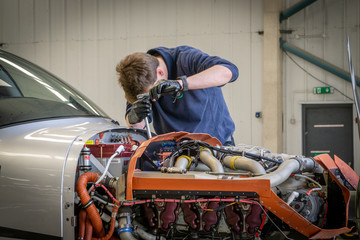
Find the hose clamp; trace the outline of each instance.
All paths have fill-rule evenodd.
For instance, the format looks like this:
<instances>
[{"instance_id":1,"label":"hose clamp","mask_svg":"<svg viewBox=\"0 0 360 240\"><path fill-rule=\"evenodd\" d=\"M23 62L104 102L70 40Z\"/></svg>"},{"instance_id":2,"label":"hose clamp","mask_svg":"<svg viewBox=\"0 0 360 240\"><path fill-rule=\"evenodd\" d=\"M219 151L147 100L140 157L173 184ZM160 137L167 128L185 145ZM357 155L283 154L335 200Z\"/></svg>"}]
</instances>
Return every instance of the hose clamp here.
<instances>
[{"instance_id":1,"label":"hose clamp","mask_svg":"<svg viewBox=\"0 0 360 240\"><path fill-rule=\"evenodd\" d=\"M315 172L319 165L317 161L312 157L308 158L306 158L313 161L313 167L312 172Z\"/></svg>"},{"instance_id":2,"label":"hose clamp","mask_svg":"<svg viewBox=\"0 0 360 240\"><path fill-rule=\"evenodd\" d=\"M128 227L123 227L125 228L119 228L117 232L119 236L121 233L129 232L133 234L133 232L132 228Z\"/></svg>"},{"instance_id":3,"label":"hose clamp","mask_svg":"<svg viewBox=\"0 0 360 240\"><path fill-rule=\"evenodd\" d=\"M182 157L187 159L188 160L188 164L186 168L186 169L189 168L192 162L191 158L189 156L185 155L182 155L178 157L177 160L180 158L182 158Z\"/></svg>"},{"instance_id":4,"label":"hose clamp","mask_svg":"<svg viewBox=\"0 0 360 240\"><path fill-rule=\"evenodd\" d=\"M296 157L290 158L296 160L299 164L299 168L297 172L298 173L302 173L302 172L305 167L306 163L303 159L298 156L294 156Z\"/></svg>"},{"instance_id":5,"label":"hose clamp","mask_svg":"<svg viewBox=\"0 0 360 240\"><path fill-rule=\"evenodd\" d=\"M119 217L129 217L132 215L130 213L124 212L122 213L121 214L120 212Z\"/></svg>"},{"instance_id":6,"label":"hose clamp","mask_svg":"<svg viewBox=\"0 0 360 240\"><path fill-rule=\"evenodd\" d=\"M237 169L236 169L235 165L235 161L238 157L239 156L234 156L230 159L230 163L229 164L231 169L235 170L239 170Z\"/></svg>"},{"instance_id":7,"label":"hose clamp","mask_svg":"<svg viewBox=\"0 0 360 240\"><path fill-rule=\"evenodd\" d=\"M213 153L209 148L201 146L199 150L199 152L206 151L209 153L213 156Z\"/></svg>"},{"instance_id":8,"label":"hose clamp","mask_svg":"<svg viewBox=\"0 0 360 240\"><path fill-rule=\"evenodd\" d=\"M87 202L89 203L84 204L83 209L86 209L94 203L95 202L91 199Z\"/></svg>"}]
</instances>

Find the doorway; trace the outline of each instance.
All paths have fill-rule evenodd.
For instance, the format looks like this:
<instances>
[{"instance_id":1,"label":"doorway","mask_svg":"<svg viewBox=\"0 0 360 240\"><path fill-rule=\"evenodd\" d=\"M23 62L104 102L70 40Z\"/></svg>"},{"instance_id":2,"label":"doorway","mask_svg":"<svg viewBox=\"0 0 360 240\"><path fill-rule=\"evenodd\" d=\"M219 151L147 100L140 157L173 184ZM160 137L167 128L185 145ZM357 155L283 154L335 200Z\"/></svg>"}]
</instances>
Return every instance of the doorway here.
<instances>
[{"instance_id":1,"label":"doorway","mask_svg":"<svg viewBox=\"0 0 360 240\"><path fill-rule=\"evenodd\" d=\"M335 154L336 155L353 168L354 161L353 136L353 108L352 104L302 104L302 126L303 148L303 155L311 157L324 153L329 154L333 159Z\"/></svg>"}]
</instances>

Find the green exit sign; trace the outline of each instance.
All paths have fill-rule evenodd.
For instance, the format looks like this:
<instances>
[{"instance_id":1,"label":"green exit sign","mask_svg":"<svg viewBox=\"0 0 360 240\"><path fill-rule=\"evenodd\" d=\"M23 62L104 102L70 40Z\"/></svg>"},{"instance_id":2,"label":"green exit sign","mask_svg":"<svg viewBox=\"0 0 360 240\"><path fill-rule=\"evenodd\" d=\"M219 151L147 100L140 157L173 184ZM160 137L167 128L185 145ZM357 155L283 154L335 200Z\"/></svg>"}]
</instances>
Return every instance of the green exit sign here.
<instances>
[{"instance_id":1,"label":"green exit sign","mask_svg":"<svg viewBox=\"0 0 360 240\"><path fill-rule=\"evenodd\" d=\"M315 87L314 90L314 94L332 94L334 92L334 88L332 87Z\"/></svg>"}]
</instances>

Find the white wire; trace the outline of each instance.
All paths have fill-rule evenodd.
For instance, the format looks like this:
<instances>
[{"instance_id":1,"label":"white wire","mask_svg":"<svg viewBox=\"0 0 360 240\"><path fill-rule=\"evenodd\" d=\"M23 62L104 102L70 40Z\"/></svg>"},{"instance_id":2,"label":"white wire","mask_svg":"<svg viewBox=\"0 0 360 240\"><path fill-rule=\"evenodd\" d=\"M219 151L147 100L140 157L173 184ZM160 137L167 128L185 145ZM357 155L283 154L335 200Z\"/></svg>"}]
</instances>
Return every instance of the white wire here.
<instances>
[{"instance_id":1,"label":"white wire","mask_svg":"<svg viewBox=\"0 0 360 240\"><path fill-rule=\"evenodd\" d=\"M320 187L318 188L314 188L310 190L312 192L316 190L322 190L322 186L317 182L311 178L307 176L298 174L293 175L297 177L302 177L314 183L318 186Z\"/></svg>"},{"instance_id":2,"label":"white wire","mask_svg":"<svg viewBox=\"0 0 360 240\"><path fill-rule=\"evenodd\" d=\"M95 185L96 185L102 181L102 180L105 176L111 163L113 159L123 151L125 150L124 146L122 145L120 145L113 155L112 155L108 161L108 162L103 173L100 178L96 181Z\"/></svg>"},{"instance_id":3,"label":"white wire","mask_svg":"<svg viewBox=\"0 0 360 240\"><path fill-rule=\"evenodd\" d=\"M262 210L264 213L272 223L285 238L289 240L294 240L294 239L287 237L287 235L282 231L281 231L280 227L278 227L275 223L270 217L261 204L255 201L251 201L259 205Z\"/></svg>"},{"instance_id":4,"label":"white wire","mask_svg":"<svg viewBox=\"0 0 360 240\"><path fill-rule=\"evenodd\" d=\"M333 87L335 91L338 91L339 93L352 101L354 101L353 99L348 96L332 85L329 84L323 81L316 77L304 68L298 63L289 55L287 51L284 51L285 54L300 68L306 73L316 80L322 83L327 86Z\"/></svg>"}]
</instances>

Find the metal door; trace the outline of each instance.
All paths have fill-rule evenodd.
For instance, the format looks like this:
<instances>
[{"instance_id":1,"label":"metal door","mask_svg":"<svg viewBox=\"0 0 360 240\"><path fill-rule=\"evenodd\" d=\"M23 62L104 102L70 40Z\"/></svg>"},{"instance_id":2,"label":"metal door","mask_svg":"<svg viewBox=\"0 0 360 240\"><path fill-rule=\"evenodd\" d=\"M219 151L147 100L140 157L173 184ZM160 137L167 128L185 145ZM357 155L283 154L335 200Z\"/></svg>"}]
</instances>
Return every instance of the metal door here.
<instances>
[{"instance_id":1,"label":"metal door","mask_svg":"<svg viewBox=\"0 0 360 240\"><path fill-rule=\"evenodd\" d=\"M351 166L353 169L353 160L354 156L353 149L353 112L352 104L304 104L302 107L302 117L303 155L312 157L322 153L328 153L332 158L335 154Z\"/></svg>"}]
</instances>

